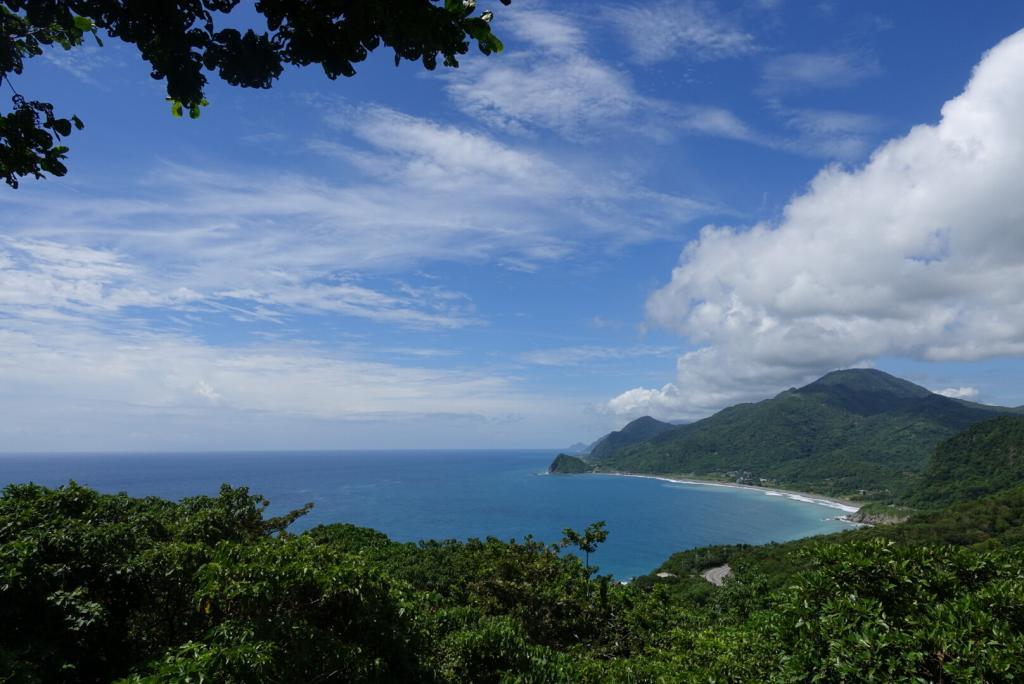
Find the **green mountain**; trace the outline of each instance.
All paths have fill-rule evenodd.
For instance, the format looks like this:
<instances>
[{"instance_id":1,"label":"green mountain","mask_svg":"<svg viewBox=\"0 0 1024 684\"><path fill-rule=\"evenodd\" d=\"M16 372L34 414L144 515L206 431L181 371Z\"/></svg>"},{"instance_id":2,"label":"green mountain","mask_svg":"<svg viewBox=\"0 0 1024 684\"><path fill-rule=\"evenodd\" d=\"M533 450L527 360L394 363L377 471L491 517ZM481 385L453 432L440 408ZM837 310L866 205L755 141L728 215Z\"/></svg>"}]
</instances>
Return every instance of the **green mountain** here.
<instances>
[{"instance_id":1,"label":"green mountain","mask_svg":"<svg viewBox=\"0 0 1024 684\"><path fill-rule=\"evenodd\" d=\"M910 382L871 368L834 371L803 388L787 390L768 400L730 407L702 420L684 425L670 425L645 440L612 448L615 443L606 438L609 448L594 451L589 459L596 470L685 475L713 479L752 482L839 495L881 499L904 498L923 475L935 445L958 432L1001 413L1017 413L1015 409L974 404L938 395Z\"/></svg>"},{"instance_id":2,"label":"green mountain","mask_svg":"<svg viewBox=\"0 0 1024 684\"><path fill-rule=\"evenodd\" d=\"M549 467L549 473L558 474L579 474L593 471L593 467L579 457L563 453L558 455Z\"/></svg>"},{"instance_id":3,"label":"green mountain","mask_svg":"<svg viewBox=\"0 0 1024 684\"><path fill-rule=\"evenodd\" d=\"M622 448L650 440L676 427L675 425L657 420L648 416L644 416L629 423L619 431L612 432L596 441L590 448L589 455L591 459L600 459L610 455Z\"/></svg>"},{"instance_id":4,"label":"green mountain","mask_svg":"<svg viewBox=\"0 0 1024 684\"><path fill-rule=\"evenodd\" d=\"M934 508L964 501L971 501L1024 483L1024 416L1004 416L977 424L939 445L925 471L921 483L908 498L907 503L919 508Z\"/></svg>"}]
</instances>

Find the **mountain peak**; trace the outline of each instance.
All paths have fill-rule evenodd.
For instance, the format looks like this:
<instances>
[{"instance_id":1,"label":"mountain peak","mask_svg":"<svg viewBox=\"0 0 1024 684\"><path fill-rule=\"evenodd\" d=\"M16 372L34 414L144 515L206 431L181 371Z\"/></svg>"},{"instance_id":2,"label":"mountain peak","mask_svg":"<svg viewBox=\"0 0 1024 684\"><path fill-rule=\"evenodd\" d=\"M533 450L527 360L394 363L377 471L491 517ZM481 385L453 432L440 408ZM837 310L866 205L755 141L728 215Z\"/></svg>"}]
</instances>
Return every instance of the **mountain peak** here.
<instances>
[{"instance_id":1,"label":"mountain peak","mask_svg":"<svg viewBox=\"0 0 1024 684\"><path fill-rule=\"evenodd\" d=\"M609 433L596 442L591 448L590 455L592 459L599 459L611 453L620 448L633 444L649 440L674 428L674 425L660 421L649 416L644 416L631 421L620 430Z\"/></svg>"},{"instance_id":2,"label":"mountain peak","mask_svg":"<svg viewBox=\"0 0 1024 684\"><path fill-rule=\"evenodd\" d=\"M905 408L909 405L936 395L923 387L876 369L846 369L831 372L811 383L797 390L797 394L821 397L827 403L863 415L868 415Z\"/></svg>"},{"instance_id":3,"label":"mountain peak","mask_svg":"<svg viewBox=\"0 0 1024 684\"><path fill-rule=\"evenodd\" d=\"M922 398L933 394L930 390L877 369L869 368L861 369L846 369L833 371L800 389L802 391L827 387L841 386L854 390L876 392L884 392L908 398Z\"/></svg>"},{"instance_id":4,"label":"mountain peak","mask_svg":"<svg viewBox=\"0 0 1024 684\"><path fill-rule=\"evenodd\" d=\"M670 424L657 420L650 416L642 416L630 422L619 431L622 432L631 431L641 429L646 429L652 427L658 428Z\"/></svg>"}]
</instances>

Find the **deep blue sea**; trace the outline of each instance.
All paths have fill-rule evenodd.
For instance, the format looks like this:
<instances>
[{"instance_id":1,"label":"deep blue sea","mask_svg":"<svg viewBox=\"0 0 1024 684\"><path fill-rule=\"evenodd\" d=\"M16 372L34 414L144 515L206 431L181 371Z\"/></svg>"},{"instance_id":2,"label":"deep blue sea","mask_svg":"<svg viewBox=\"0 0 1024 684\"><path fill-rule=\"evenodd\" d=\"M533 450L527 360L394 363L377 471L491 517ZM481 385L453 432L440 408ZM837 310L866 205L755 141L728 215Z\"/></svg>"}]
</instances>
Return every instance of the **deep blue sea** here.
<instances>
[{"instance_id":1,"label":"deep blue sea","mask_svg":"<svg viewBox=\"0 0 1024 684\"><path fill-rule=\"evenodd\" d=\"M580 529L595 521L606 520L610 538L591 558L603 571L623 579L651 571L674 551L710 544L779 541L845 529L848 525L833 519L843 511L758 491L703 485L684 485L652 479L599 475L551 476L544 474L556 451L466 451L404 451L332 452L0 455L0 484L31 481L51 487L72 479L102 491L157 496L174 499L200 494L215 494L222 483L245 486L271 500L271 513L284 512L311 501L316 507L292 528L295 532L321 523L347 522L381 530L397 540L485 537L521 538L528 534L545 541L558 542L565 527Z\"/></svg>"}]
</instances>

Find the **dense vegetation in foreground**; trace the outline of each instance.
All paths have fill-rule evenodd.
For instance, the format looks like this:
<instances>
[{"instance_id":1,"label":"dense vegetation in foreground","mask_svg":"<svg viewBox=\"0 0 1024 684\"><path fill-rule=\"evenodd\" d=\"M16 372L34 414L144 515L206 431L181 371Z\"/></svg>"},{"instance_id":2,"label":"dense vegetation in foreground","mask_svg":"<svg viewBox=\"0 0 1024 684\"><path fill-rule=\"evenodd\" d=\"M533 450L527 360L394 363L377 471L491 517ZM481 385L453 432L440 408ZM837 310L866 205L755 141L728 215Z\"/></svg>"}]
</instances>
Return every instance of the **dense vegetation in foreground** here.
<instances>
[{"instance_id":1,"label":"dense vegetation in foreground","mask_svg":"<svg viewBox=\"0 0 1024 684\"><path fill-rule=\"evenodd\" d=\"M649 578L623 586L596 575L575 557L535 540L398 543L375 531L338 524L289 535L286 528L302 511L274 519L263 516L266 501L225 485L219 496L170 501L101 494L73 483L55 490L32 485L8 485L0 501L0 680L18 682L323 682L327 681L526 682L668 681L1007 681L1024 677L1024 555L1016 549L1024 491L1006 493L1014 512L1005 514L1006 502L946 513L943 520L915 519L899 542L862 532L749 551L743 560L734 548L699 550L665 565L677 577ZM990 532L979 548L917 544L946 541L944 526L974 518ZM704 582L696 593L687 582L702 582L691 572L729 557L738 573L719 590ZM587 535L566 536L584 544Z\"/></svg>"},{"instance_id":2,"label":"dense vegetation in foreground","mask_svg":"<svg viewBox=\"0 0 1024 684\"><path fill-rule=\"evenodd\" d=\"M905 380L869 368L833 372L804 387L790 389L762 402L732 406L704 419L686 425L671 425L643 417L595 442L586 461L595 470L688 476L744 482L874 500L900 500L916 487L937 444L971 426L1000 414L1019 414L1023 409L982 405L941 396Z\"/></svg>"},{"instance_id":3,"label":"dense vegetation in foreground","mask_svg":"<svg viewBox=\"0 0 1024 684\"><path fill-rule=\"evenodd\" d=\"M1024 671L1024 417L1003 417L984 422L941 444L906 499L925 512L875 503L874 516L909 517L907 522L780 544L708 547L676 553L653 573L624 586L596 573L588 559L607 533L599 523L580 533L567 529L562 543L550 546L535 540L397 543L376 531L338 523L291 535L287 529L306 510L265 518L266 500L225 485L218 496L171 501L104 494L71 483L55 490L32 485L9 485L0 499L0 681L21 682L585 682L1020 681ZM733 572L721 588L710 585L699 573L727 563ZM578 459L564 456L561 467L568 470L590 467ZM564 550L583 551L584 561Z\"/></svg>"}]
</instances>

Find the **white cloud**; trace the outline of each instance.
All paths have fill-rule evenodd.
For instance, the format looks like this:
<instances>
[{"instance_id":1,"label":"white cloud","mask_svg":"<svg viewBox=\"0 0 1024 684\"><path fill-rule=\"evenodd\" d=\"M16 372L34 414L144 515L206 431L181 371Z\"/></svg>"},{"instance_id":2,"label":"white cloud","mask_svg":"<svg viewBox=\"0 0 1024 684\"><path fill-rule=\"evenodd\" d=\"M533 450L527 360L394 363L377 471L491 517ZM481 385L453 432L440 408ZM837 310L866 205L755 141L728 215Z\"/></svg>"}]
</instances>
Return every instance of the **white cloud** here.
<instances>
[{"instance_id":1,"label":"white cloud","mask_svg":"<svg viewBox=\"0 0 1024 684\"><path fill-rule=\"evenodd\" d=\"M0 237L0 312L10 316L19 316L31 318L114 314L128 307L175 307L188 305L200 299L201 295L184 286L154 287L154 283L147 282L142 272L117 252L49 241Z\"/></svg>"},{"instance_id":2,"label":"white cloud","mask_svg":"<svg viewBox=\"0 0 1024 684\"><path fill-rule=\"evenodd\" d=\"M195 393L213 403L220 401L222 397L211 385L204 380L199 380L196 384L195 389Z\"/></svg>"},{"instance_id":3,"label":"white cloud","mask_svg":"<svg viewBox=\"0 0 1024 684\"><path fill-rule=\"evenodd\" d=\"M469 114L497 127L515 131L528 130L536 126L552 129L568 136L580 136L593 128L622 123L643 104L643 98L636 93L629 75L581 54L567 56L543 54L538 57L517 60L512 56L498 65L489 64L450 82L447 90L458 106Z\"/></svg>"},{"instance_id":4,"label":"white cloud","mask_svg":"<svg viewBox=\"0 0 1024 684\"><path fill-rule=\"evenodd\" d=\"M825 158L845 160L862 158L867 151L867 136L879 128L880 124L876 117L864 114L842 111L815 109L789 109L777 105L776 111L787 127L796 132L796 137L782 144L781 147Z\"/></svg>"},{"instance_id":5,"label":"white cloud","mask_svg":"<svg viewBox=\"0 0 1024 684\"><path fill-rule=\"evenodd\" d=\"M515 430L494 427L514 416L530 419L539 430L562 434L554 423L571 419L567 402L522 392L516 380L493 372L430 368L381 362L296 341L214 346L191 337L133 329L107 333L78 326L54 326L32 322L0 330L0 378L0 399L5 415L0 431L5 450L29 449L62 450L143 448L298 448L336 444L338 448L416 446L416 430L441 432L435 438L464 445L458 426L481 425L472 434L489 432L516 440ZM520 436L517 443L535 443Z\"/></svg>"},{"instance_id":6,"label":"white cloud","mask_svg":"<svg viewBox=\"0 0 1024 684\"><path fill-rule=\"evenodd\" d=\"M184 284L193 280L191 268L175 278L158 272L136 259L114 251L48 241L0 238L0 313L10 319L93 320L133 315L135 310L223 311L242 319L279 320L290 312L339 314L419 328L457 328L481 322L474 318L472 304L466 295L434 286L419 289L400 284L393 292L385 292L338 279L309 281L283 273L251 279L249 289L241 279L231 284L243 286L219 290L230 282L216 278L220 273L208 274L209 285L199 291Z\"/></svg>"},{"instance_id":7,"label":"white cloud","mask_svg":"<svg viewBox=\"0 0 1024 684\"><path fill-rule=\"evenodd\" d=\"M533 351L523 354L522 358L529 363L546 366L568 366L594 362L628 359L633 359L643 357L668 357L673 353L673 349L668 347L642 346L621 348L615 347L591 346L577 346Z\"/></svg>"},{"instance_id":8,"label":"white cloud","mask_svg":"<svg viewBox=\"0 0 1024 684\"><path fill-rule=\"evenodd\" d=\"M680 129L687 132L696 133L772 146L777 145L764 136L757 133L730 111L718 107L689 105L679 107L676 122Z\"/></svg>"},{"instance_id":9,"label":"white cloud","mask_svg":"<svg viewBox=\"0 0 1024 684\"><path fill-rule=\"evenodd\" d=\"M447 93L460 109L490 126L514 133L532 133L539 129L550 129L570 139L592 139L597 132L627 126L633 135L639 132L657 137L661 113L668 105L638 93L628 71L611 65L589 54L586 34L577 22L563 15L527 6L509 14L511 32L526 46L521 48L514 39L508 42L509 51L499 60L467 61L456 78L448 74Z\"/></svg>"},{"instance_id":10,"label":"white cloud","mask_svg":"<svg viewBox=\"0 0 1024 684\"><path fill-rule=\"evenodd\" d=\"M728 109L710 106L686 105L663 109L660 115L672 130L688 134L704 135L740 141L772 149L790 152L806 156L845 160L862 158L867 149L866 137L879 128L879 122L873 116L843 111L787 108L773 101L770 108L789 132L778 135L773 135L754 129Z\"/></svg>"},{"instance_id":11,"label":"white cloud","mask_svg":"<svg viewBox=\"0 0 1024 684\"><path fill-rule=\"evenodd\" d=\"M634 60L641 64L651 64L671 59L681 54L702 61L733 57L748 54L756 49L754 38L718 13L713 4L690 1L620 5L605 10L606 17L622 34L630 48Z\"/></svg>"},{"instance_id":12,"label":"white cloud","mask_svg":"<svg viewBox=\"0 0 1024 684\"><path fill-rule=\"evenodd\" d=\"M669 383L658 389L652 389L640 387L626 391L610 400L606 406L609 411L630 420L646 415L658 417L672 417L678 414L681 401L680 392L676 385Z\"/></svg>"},{"instance_id":13,"label":"white cloud","mask_svg":"<svg viewBox=\"0 0 1024 684\"><path fill-rule=\"evenodd\" d=\"M470 356L447 348L446 331L488 324L469 296L416 269L439 271L452 262L531 270L571 257L604 253L623 245L663 238L708 208L696 201L646 189L629 170L558 158L522 139L512 146L478 130L445 125L378 106L345 109L352 117L311 146L327 156L319 167L343 160L336 178L255 166L237 170L166 162L135 179L73 180L74 202L54 202L50 185L27 187L5 199L0 255L0 402L8 419L0 427L6 449L200 448L277 445L297 430L306 445L334 444L347 428L326 429L325 424L415 426L439 445L507 438L513 445L560 443L571 421L596 421L579 413L579 403L534 395L522 389L529 381L492 369L453 368ZM410 431L396 431L385 438L362 426L361 445L422 445ZM369 326L355 326L354 318L402 328L401 346ZM513 429L515 415L528 418L534 427L526 438Z\"/></svg>"},{"instance_id":14,"label":"white cloud","mask_svg":"<svg viewBox=\"0 0 1024 684\"><path fill-rule=\"evenodd\" d=\"M82 45L69 50L65 50L55 47L44 52L42 56L48 62L84 83L105 89L105 85L102 81L97 79L97 73L118 63L118 59L111 55L118 55L118 50L113 47L102 47L95 45Z\"/></svg>"},{"instance_id":15,"label":"white cloud","mask_svg":"<svg viewBox=\"0 0 1024 684\"><path fill-rule=\"evenodd\" d=\"M20 386L28 396L43 390L55 400L72 404L83 401L126 403L158 413L181 409L200 409L212 400L232 410L284 414L299 414L334 420L357 419L368 414L405 413L501 413L522 408L507 379L466 372L400 366L364 360L302 344L213 347L188 337L140 332L119 336L116 342L106 335L76 329L43 338L32 327L20 333L2 332L7 357L0 365L8 394Z\"/></svg>"},{"instance_id":16,"label":"white cloud","mask_svg":"<svg viewBox=\"0 0 1024 684\"><path fill-rule=\"evenodd\" d=\"M495 129L533 139L540 130L553 131L571 142L591 142L610 134L648 138L662 143L684 134L717 137L805 155L835 159L859 158L865 150L864 134L877 126L871 116L836 111L783 108L772 96L768 105L780 116L787 132L773 135L755 129L730 110L720 106L664 100L641 92L629 71L588 51L587 35L580 26L564 16L528 6L517 11L509 29L530 47L517 51L515 40L500 60L468 61L457 76L447 75L447 93L464 113ZM717 14L711 5L690 3L643 6L635 5L602 10L602 17L618 26L636 41L638 61L649 62L672 58L679 49L704 60L754 52L753 40ZM834 61L859 74L867 68L849 56L787 55L803 85ZM372 166L361 153L347 148L335 151L364 169ZM767 69L773 90L794 85L776 80L787 60L778 58L778 69ZM548 188L558 184L550 173L542 173ZM467 149L472 143L462 139L454 148ZM344 115L345 122L358 121L359 116Z\"/></svg>"},{"instance_id":17,"label":"white cloud","mask_svg":"<svg viewBox=\"0 0 1024 684\"><path fill-rule=\"evenodd\" d=\"M874 58L853 54L831 53L792 53L775 57L766 61L762 69L762 92L772 95L811 88L823 88L827 89L849 87L864 79L879 73L880 67Z\"/></svg>"},{"instance_id":18,"label":"white cloud","mask_svg":"<svg viewBox=\"0 0 1024 684\"><path fill-rule=\"evenodd\" d=\"M636 412L648 406L663 417L692 417L736 401L757 398L810 379L829 369L863 363L884 355L934 360L965 360L1024 354L1024 304L1019 295L1024 279L1024 197L1017 186L1024 175L1024 83L1017 77L1024 64L1024 31L1005 40L983 57L964 93L944 105L939 124L916 126L906 135L879 147L862 168L827 167L814 179L806 193L790 202L778 224L762 223L749 228L707 226L684 250L670 282L651 296L646 309L651 322L678 332L699 348L679 358L677 381L662 390L635 390L611 401L609 409Z\"/></svg>"},{"instance_id":19,"label":"white cloud","mask_svg":"<svg viewBox=\"0 0 1024 684\"><path fill-rule=\"evenodd\" d=\"M341 158L366 172L341 185L319 177L262 169L203 171L169 162L135 184L112 185L82 194L74 203L55 203L29 189L13 197L8 209L8 234L19 239L86 248L101 245L110 252L130 259L119 266L138 270L141 264L159 264L159 286L151 283L147 292L165 292L169 283L200 293L247 292L259 305L294 303L304 308L340 312L341 300L352 314L365 315L369 299L383 305L382 320L425 307L413 302L396 302L393 293L380 292L369 298L365 288L326 286L321 281L341 274L392 271L427 261L493 262L518 270L533 270L583 250L605 249L664 237L709 208L695 200L647 190L625 169L559 160L526 144L508 146L485 134L370 106L328 113L327 117L355 142L317 141L314 150ZM466 312L447 311L439 327L452 327ZM124 281L140 282L140 273L124 274Z\"/></svg>"},{"instance_id":20,"label":"white cloud","mask_svg":"<svg viewBox=\"0 0 1024 684\"><path fill-rule=\"evenodd\" d=\"M268 291L244 290L219 291L212 300L213 305L239 300L243 305L257 305L262 308L261 313L279 316L285 311L317 313L332 313L419 328L446 328L455 329L483 322L473 317L473 306L468 296L438 288L400 288L398 292L383 292L350 282L306 283L293 283L281 282Z\"/></svg>"},{"instance_id":21,"label":"white cloud","mask_svg":"<svg viewBox=\"0 0 1024 684\"><path fill-rule=\"evenodd\" d=\"M578 52L586 45L585 34L576 21L553 12L532 8L524 9L519 5L515 11L501 16L502 29L508 26L516 37L536 47L558 54L566 54ZM514 45L514 40L508 40L509 45Z\"/></svg>"},{"instance_id":22,"label":"white cloud","mask_svg":"<svg viewBox=\"0 0 1024 684\"><path fill-rule=\"evenodd\" d=\"M546 194L575 180L543 156L526 149L513 148L485 135L407 115L379 106L345 108L327 116L329 122L340 128L349 130L377 150L378 154L362 153L363 167L387 177L395 177L418 188L431 189L441 186L475 187L491 195L537 193ZM381 152L391 156L382 157Z\"/></svg>"},{"instance_id":23,"label":"white cloud","mask_svg":"<svg viewBox=\"0 0 1024 684\"><path fill-rule=\"evenodd\" d=\"M935 393L951 398L958 399L973 400L977 398L979 394L979 389L972 387L950 387L938 391Z\"/></svg>"}]
</instances>

